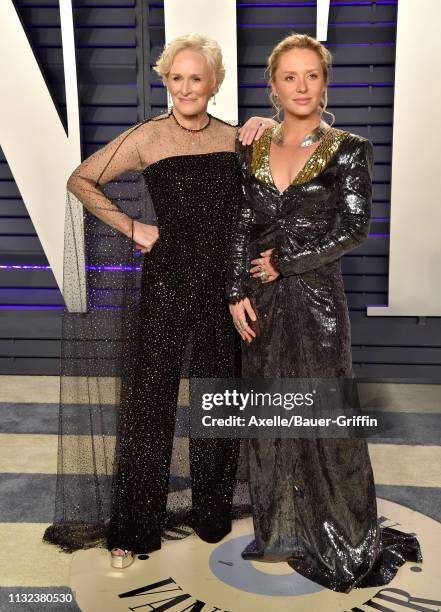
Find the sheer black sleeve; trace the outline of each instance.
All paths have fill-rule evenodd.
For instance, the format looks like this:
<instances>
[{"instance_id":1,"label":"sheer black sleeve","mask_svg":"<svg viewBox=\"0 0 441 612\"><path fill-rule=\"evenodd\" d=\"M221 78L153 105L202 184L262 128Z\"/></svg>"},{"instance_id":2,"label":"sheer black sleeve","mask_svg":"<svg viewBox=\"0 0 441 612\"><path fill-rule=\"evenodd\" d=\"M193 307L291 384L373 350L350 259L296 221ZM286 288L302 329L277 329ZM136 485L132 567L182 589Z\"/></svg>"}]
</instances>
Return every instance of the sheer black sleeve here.
<instances>
[{"instance_id":1,"label":"sheer black sleeve","mask_svg":"<svg viewBox=\"0 0 441 612\"><path fill-rule=\"evenodd\" d=\"M345 165L338 185L340 204L340 223L337 227L325 235L308 242L295 252L289 249L288 245L281 246L274 254L273 262L282 276L289 276L295 274L300 274L319 267L340 257L345 253L356 247L367 238L369 230L372 192L373 154L373 144L366 139L358 137L349 160Z\"/></svg>"},{"instance_id":2,"label":"sheer black sleeve","mask_svg":"<svg viewBox=\"0 0 441 612\"><path fill-rule=\"evenodd\" d=\"M142 125L137 124L124 132L87 158L73 171L67 183L67 188L69 192L73 193L86 209L98 218L128 237L132 236L132 219L104 194L102 186L124 173L130 171L139 171L142 166L142 160L136 144L134 134Z\"/></svg>"}]
</instances>

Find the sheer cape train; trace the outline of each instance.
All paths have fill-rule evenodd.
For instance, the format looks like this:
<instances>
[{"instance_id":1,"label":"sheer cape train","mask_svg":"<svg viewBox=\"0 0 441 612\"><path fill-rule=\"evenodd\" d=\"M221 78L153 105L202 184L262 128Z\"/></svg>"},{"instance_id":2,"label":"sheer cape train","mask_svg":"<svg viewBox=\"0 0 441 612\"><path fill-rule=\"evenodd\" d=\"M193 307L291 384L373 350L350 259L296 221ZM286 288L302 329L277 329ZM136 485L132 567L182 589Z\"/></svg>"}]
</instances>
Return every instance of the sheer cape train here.
<instances>
[{"instance_id":1,"label":"sheer cape train","mask_svg":"<svg viewBox=\"0 0 441 612\"><path fill-rule=\"evenodd\" d=\"M93 154L75 170L69 180L66 205L64 273L63 291L66 307L63 314L61 353L58 462L54 522L45 531L43 541L57 545L66 552L97 546L105 546L111 509L112 489L118 459L120 419L131 400L136 360L133 348L138 328L140 309L141 270L145 256L140 256L133 242L133 219L155 224L155 214L143 171L161 160L183 156L229 152L234 154L236 130L232 126L210 116L208 128L192 134L180 127L169 112L133 126ZM165 530L188 522L191 500L187 418L185 408L178 411L173 451ZM242 516L249 510L246 486L242 483L237 485L233 516ZM190 531L185 528L170 533L171 538L183 537ZM186 387L183 383L179 403L186 405Z\"/></svg>"}]
</instances>

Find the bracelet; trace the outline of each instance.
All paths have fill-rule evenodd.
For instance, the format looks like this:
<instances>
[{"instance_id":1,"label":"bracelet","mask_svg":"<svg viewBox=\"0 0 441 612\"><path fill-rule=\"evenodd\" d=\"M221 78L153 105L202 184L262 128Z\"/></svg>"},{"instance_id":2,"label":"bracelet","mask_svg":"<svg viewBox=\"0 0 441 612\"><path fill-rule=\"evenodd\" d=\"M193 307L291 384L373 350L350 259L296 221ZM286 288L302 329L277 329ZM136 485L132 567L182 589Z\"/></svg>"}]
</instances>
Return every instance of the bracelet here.
<instances>
[{"instance_id":1,"label":"bracelet","mask_svg":"<svg viewBox=\"0 0 441 612\"><path fill-rule=\"evenodd\" d=\"M236 295L228 297L228 302L230 305L234 305L238 303L247 297L249 297L245 294L240 294Z\"/></svg>"}]
</instances>

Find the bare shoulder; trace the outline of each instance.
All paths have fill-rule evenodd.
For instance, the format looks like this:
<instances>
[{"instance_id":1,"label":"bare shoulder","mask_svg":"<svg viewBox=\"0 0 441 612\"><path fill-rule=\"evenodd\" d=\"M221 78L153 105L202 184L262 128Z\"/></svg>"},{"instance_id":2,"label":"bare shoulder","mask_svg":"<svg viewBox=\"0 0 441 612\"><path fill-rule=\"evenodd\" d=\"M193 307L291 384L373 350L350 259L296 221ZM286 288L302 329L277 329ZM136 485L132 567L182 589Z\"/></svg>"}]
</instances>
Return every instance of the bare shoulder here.
<instances>
[{"instance_id":1,"label":"bare shoulder","mask_svg":"<svg viewBox=\"0 0 441 612\"><path fill-rule=\"evenodd\" d=\"M170 118L170 112L163 112L159 114L151 116L150 118L145 121L147 122L160 122L162 121Z\"/></svg>"},{"instance_id":2,"label":"bare shoulder","mask_svg":"<svg viewBox=\"0 0 441 612\"><path fill-rule=\"evenodd\" d=\"M220 134L227 138L231 138L233 142L235 141L238 133L238 127L237 125L220 119L211 115L211 120L212 120Z\"/></svg>"},{"instance_id":3,"label":"bare shoulder","mask_svg":"<svg viewBox=\"0 0 441 612\"><path fill-rule=\"evenodd\" d=\"M161 129L165 124L169 116L169 113L162 113L159 115L153 116L135 124L121 135L126 135L132 139L137 145L141 142L151 141L154 138L160 135Z\"/></svg>"}]
</instances>

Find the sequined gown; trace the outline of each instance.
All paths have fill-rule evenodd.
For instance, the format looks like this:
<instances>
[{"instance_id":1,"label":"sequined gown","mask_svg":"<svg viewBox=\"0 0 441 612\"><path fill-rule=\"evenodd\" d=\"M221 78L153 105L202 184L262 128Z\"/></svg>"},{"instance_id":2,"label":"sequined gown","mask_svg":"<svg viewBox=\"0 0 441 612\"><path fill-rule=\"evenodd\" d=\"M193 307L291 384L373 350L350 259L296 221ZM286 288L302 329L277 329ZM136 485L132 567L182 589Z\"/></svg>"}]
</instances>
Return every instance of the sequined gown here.
<instances>
[{"instance_id":1,"label":"sequined gown","mask_svg":"<svg viewBox=\"0 0 441 612\"><path fill-rule=\"evenodd\" d=\"M327 378L352 376L350 325L340 266L340 257L367 238L370 216L373 149L368 139L331 127L322 138L317 148L292 183L280 194L271 177L269 158L272 130L268 130L261 140L246 148L238 144L244 195L234 234L226 296L232 303L248 295L256 311L258 335L251 343L242 346L244 377ZM356 587L378 585L388 583L405 560L420 561L421 555L416 537L391 529L380 529L377 525L376 495L367 444L363 439L252 439L247 442L250 496L252 502L255 539L243 553L250 558L269 560L287 560L296 571L330 589L347 592ZM281 274L276 281L264 285L249 275L250 261L269 248L274 248L274 262Z\"/></svg>"},{"instance_id":2,"label":"sequined gown","mask_svg":"<svg viewBox=\"0 0 441 612\"><path fill-rule=\"evenodd\" d=\"M174 438L179 383L185 348L190 338L192 343L189 375L196 377L232 377L238 374L238 347L224 295L226 263L228 259L232 218L240 196L240 181L235 149L236 128L211 117L208 127L195 133L183 129L171 114L167 113L131 128L86 160L71 177L69 188L88 209L109 224L119 213L99 187L122 173L131 170L142 173L157 216L159 239L143 263L137 328L132 349L135 359L135 373L128 383L123 385L107 543L109 549L117 547L142 553L161 548L161 533L167 525L167 504L173 505L173 499L190 487L175 470L173 482L169 481L172 455L190 473L192 506L190 519L195 532L206 541L216 542L231 530L232 501L240 441L189 439L189 458L181 447L183 440ZM170 511L183 509L179 502Z\"/></svg>"}]
</instances>

